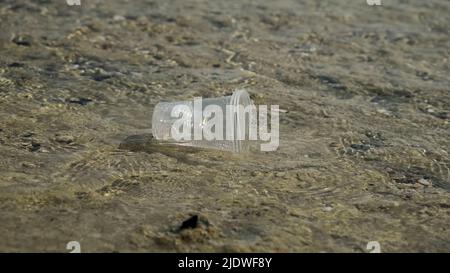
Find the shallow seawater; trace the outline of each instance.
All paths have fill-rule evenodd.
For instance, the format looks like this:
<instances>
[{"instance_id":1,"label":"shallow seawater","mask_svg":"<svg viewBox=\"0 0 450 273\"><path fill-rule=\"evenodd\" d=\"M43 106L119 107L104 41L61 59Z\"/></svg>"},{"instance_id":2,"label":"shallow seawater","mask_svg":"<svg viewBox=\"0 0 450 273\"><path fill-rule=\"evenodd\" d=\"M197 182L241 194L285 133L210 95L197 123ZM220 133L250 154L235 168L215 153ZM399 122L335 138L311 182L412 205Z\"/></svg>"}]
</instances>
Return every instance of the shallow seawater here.
<instances>
[{"instance_id":1,"label":"shallow seawater","mask_svg":"<svg viewBox=\"0 0 450 273\"><path fill-rule=\"evenodd\" d=\"M379 241L383 252L450 251L449 213L450 207L450 96L449 57L450 3L444 0L422 1L382 1L382 6L372 7L361 1L214 1L83 1L81 7L69 7L62 1L10 1L0 3L0 247L0 251L66 251L66 242L78 240L83 251L156 252L165 251L352 252L367 252L368 241ZM159 143L151 138L151 117L154 106L160 101L174 101L227 96L236 88L246 88L256 104L277 104L280 108L280 144L277 151L234 153ZM182 223L196 214L200 223L197 228L180 230Z\"/></svg>"}]
</instances>

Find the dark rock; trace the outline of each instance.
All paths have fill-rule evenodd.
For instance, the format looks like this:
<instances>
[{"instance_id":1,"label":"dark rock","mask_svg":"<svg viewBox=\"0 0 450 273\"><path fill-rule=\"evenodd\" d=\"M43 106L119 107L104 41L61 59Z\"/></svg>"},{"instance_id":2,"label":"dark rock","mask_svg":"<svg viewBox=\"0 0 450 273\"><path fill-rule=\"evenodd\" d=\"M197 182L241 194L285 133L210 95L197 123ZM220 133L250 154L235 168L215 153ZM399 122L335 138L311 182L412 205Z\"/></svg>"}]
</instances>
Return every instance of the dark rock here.
<instances>
[{"instance_id":1,"label":"dark rock","mask_svg":"<svg viewBox=\"0 0 450 273\"><path fill-rule=\"evenodd\" d=\"M22 63L16 62L12 62L14 63L10 63L8 66L8 67L13 68L19 68L24 67L24 64Z\"/></svg>"},{"instance_id":2,"label":"dark rock","mask_svg":"<svg viewBox=\"0 0 450 273\"><path fill-rule=\"evenodd\" d=\"M18 45L23 46L31 46L32 42L32 37L29 35L18 35L12 39L12 42Z\"/></svg>"},{"instance_id":3,"label":"dark rock","mask_svg":"<svg viewBox=\"0 0 450 273\"><path fill-rule=\"evenodd\" d=\"M364 144L351 144L350 147L356 150L360 150L365 151L369 150L371 148L370 145Z\"/></svg>"},{"instance_id":4,"label":"dark rock","mask_svg":"<svg viewBox=\"0 0 450 273\"><path fill-rule=\"evenodd\" d=\"M31 144L31 147L28 149L32 152L38 151L41 147L41 144L39 143L37 143L33 141Z\"/></svg>"},{"instance_id":5,"label":"dark rock","mask_svg":"<svg viewBox=\"0 0 450 273\"><path fill-rule=\"evenodd\" d=\"M429 172L429 170L417 166L413 166L408 168L387 168L389 176L397 183L402 184L419 184L429 186L437 187L445 190L450 192L450 183L436 176Z\"/></svg>"},{"instance_id":6,"label":"dark rock","mask_svg":"<svg viewBox=\"0 0 450 273\"><path fill-rule=\"evenodd\" d=\"M450 113L446 112L440 112L436 114L436 117L443 119L450 119Z\"/></svg>"},{"instance_id":7,"label":"dark rock","mask_svg":"<svg viewBox=\"0 0 450 273\"><path fill-rule=\"evenodd\" d=\"M92 78L93 80L97 81L101 81L111 78L112 76L108 74L97 73L93 75Z\"/></svg>"},{"instance_id":8,"label":"dark rock","mask_svg":"<svg viewBox=\"0 0 450 273\"><path fill-rule=\"evenodd\" d=\"M88 98L85 98L81 97L79 98L71 98L67 101L70 103L73 103L83 105L83 106L88 104L88 103L92 102L92 100Z\"/></svg>"},{"instance_id":9,"label":"dark rock","mask_svg":"<svg viewBox=\"0 0 450 273\"><path fill-rule=\"evenodd\" d=\"M204 217L206 216L194 214L189 218L184 221L178 229L178 231L182 231L188 229L206 229L210 227L211 227L211 225L207 218Z\"/></svg>"},{"instance_id":10,"label":"dark rock","mask_svg":"<svg viewBox=\"0 0 450 273\"><path fill-rule=\"evenodd\" d=\"M192 229L197 227L198 225L198 215L193 215L195 216L192 216L188 219L183 222L179 229L180 231L186 229Z\"/></svg>"}]
</instances>

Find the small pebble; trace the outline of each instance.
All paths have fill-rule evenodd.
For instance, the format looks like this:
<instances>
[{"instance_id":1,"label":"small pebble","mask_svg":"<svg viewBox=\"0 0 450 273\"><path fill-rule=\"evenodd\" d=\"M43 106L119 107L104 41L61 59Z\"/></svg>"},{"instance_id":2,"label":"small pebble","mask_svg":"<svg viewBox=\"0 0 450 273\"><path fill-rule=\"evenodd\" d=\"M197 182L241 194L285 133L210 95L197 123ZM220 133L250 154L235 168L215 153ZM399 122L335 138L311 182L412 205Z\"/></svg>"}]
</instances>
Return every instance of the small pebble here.
<instances>
[{"instance_id":1,"label":"small pebble","mask_svg":"<svg viewBox=\"0 0 450 273\"><path fill-rule=\"evenodd\" d=\"M32 42L32 37L29 35L18 35L12 39L12 42L18 45L23 46L31 46Z\"/></svg>"},{"instance_id":2,"label":"small pebble","mask_svg":"<svg viewBox=\"0 0 450 273\"><path fill-rule=\"evenodd\" d=\"M82 105L86 105L91 102L92 102L92 100L88 98L85 98L82 97L78 98L71 98L67 101L70 103L73 103Z\"/></svg>"},{"instance_id":3,"label":"small pebble","mask_svg":"<svg viewBox=\"0 0 450 273\"><path fill-rule=\"evenodd\" d=\"M438 118L444 119L448 119L446 120L450 119L450 113L445 112L441 112L436 115Z\"/></svg>"},{"instance_id":4,"label":"small pebble","mask_svg":"<svg viewBox=\"0 0 450 273\"><path fill-rule=\"evenodd\" d=\"M381 109L377 109L377 112L381 114L388 115L386 116L390 116L392 115L391 112L383 108L379 108Z\"/></svg>"},{"instance_id":5,"label":"small pebble","mask_svg":"<svg viewBox=\"0 0 450 273\"><path fill-rule=\"evenodd\" d=\"M113 20L116 21L123 21L127 19L123 16L121 15L114 15Z\"/></svg>"},{"instance_id":6,"label":"small pebble","mask_svg":"<svg viewBox=\"0 0 450 273\"><path fill-rule=\"evenodd\" d=\"M429 180L422 178L418 180L418 183L423 185L426 186L430 186L431 184L431 182Z\"/></svg>"},{"instance_id":7,"label":"small pebble","mask_svg":"<svg viewBox=\"0 0 450 273\"><path fill-rule=\"evenodd\" d=\"M22 165L23 167L28 168L36 168L36 165L32 163L27 162L23 162Z\"/></svg>"},{"instance_id":8,"label":"small pebble","mask_svg":"<svg viewBox=\"0 0 450 273\"><path fill-rule=\"evenodd\" d=\"M41 147L41 144L33 141L31 144L31 147L28 149L32 152L38 151Z\"/></svg>"}]
</instances>

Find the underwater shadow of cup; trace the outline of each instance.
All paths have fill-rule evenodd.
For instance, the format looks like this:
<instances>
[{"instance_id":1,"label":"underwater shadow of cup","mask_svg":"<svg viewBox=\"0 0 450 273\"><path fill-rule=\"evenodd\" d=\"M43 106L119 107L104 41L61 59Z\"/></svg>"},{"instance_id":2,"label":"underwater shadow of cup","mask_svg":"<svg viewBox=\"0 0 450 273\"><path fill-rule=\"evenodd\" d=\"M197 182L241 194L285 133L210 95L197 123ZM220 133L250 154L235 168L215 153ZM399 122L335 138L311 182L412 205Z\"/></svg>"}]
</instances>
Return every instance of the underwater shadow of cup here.
<instances>
[{"instance_id":1,"label":"underwater shadow of cup","mask_svg":"<svg viewBox=\"0 0 450 273\"><path fill-rule=\"evenodd\" d=\"M227 152L218 151L202 148L181 145L168 142L163 142L155 139L152 134L148 133L149 134L130 135L119 144L119 149L135 152L145 152L150 154L159 153L177 160L182 163L196 166L200 165L213 166L220 163L226 156ZM199 158L206 158L212 160L204 161Z\"/></svg>"}]
</instances>

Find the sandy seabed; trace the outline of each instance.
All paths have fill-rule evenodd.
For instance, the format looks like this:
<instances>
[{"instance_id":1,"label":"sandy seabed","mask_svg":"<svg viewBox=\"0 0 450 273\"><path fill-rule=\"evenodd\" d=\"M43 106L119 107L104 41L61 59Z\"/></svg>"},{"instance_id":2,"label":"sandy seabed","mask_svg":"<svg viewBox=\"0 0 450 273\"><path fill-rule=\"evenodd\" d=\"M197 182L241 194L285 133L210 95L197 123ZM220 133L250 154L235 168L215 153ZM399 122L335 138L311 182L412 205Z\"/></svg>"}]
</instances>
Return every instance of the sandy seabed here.
<instances>
[{"instance_id":1,"label":"sandy seabed","mask_svg":"<svg viewBox=\"0 0 450 273\"><path fill-rule=\"evenodd\" d=\"M165 0L160 1L82 1L82 6L69 6L63 1L27 1L5 0L0 2L0 251L35 252L47 251L66 252L67 241L79 241L83 252L115 251L124 252L219 252L367 252L368 241L379 241L382 252L450 252L450 62L450 2L443 0L382 1L382 6L368 6L365 1L250 1ZM276 152L255 152L239 154L158 144L151 137L151 114L157 102L229 95L236 88L247 88L256 104L278 104L283 111L280 116L280 146Z\"/></svg>"}]
</instances>

